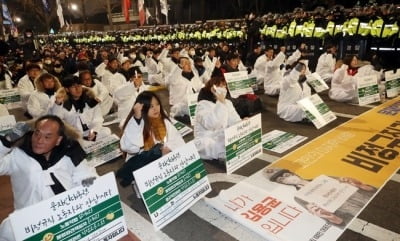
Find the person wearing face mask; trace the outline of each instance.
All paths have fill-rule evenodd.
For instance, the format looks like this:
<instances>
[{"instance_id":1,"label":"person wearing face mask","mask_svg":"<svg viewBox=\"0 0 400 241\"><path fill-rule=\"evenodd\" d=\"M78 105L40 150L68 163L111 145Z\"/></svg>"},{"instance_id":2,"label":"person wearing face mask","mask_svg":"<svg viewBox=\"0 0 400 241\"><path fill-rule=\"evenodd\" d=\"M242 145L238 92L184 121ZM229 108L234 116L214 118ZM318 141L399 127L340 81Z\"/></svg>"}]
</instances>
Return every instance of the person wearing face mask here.
<instances>
[{"instance_id":1,"label":"person wearing face mask","mask_svg":"<svg viewBox=\"0 0 400 241\"><path fill-rule=\"evenodd\" d=\"M305 64L300 62L296 62L294 68L283 77L283 81L281 82L280 93L277 106L277 112L278 116L286 121L293 122L297 122L305 120L306 116L304 111L300 107L297 103L299 100L311 95L311 89L306 82L306 78L305 74L307 69Z\"/></svg>"},{"instance_id":2,"label":"person wearing face mask","mask_svg":"<svg viewBox=\"0 0 400 241\"><path fill-rule=\"evenodd\" d=\"M18 82L18 83L17 87L21 97L22 107L25 111L27 108L27 103L31 94L33 93L35 89L34 82L37 77L41 74L41 69L39 65L30 63L26 67L26 75L23 76Z\"/></svg>"},{"instance_id":3,"label":"person wearing face mask","mask_svg":"<svg viewBox=\"0 0 400 241\"><path fill-rule=\"evenodd\" d=\"M59 60L61 59L56 59L54 62L53 68L51 72L50 73L55 76L60 80L64 79L67 75L66 71L65 71L61 61Z\"/></svg>"},{"instance_id":4,"label":"person wearing face mask","mask_svg":"<svg viewBox=\"0 0 400 241\"><path fill-rule=\"evenodd\" d=\"M170 115L173 117L181 117L185 118L185 120L189 118L188 98L189 94L198 93L203 86L203 83L198 76L197 71L193 71L190 61L187 57L181 57L180 60L179 67L178 65L166 79L166 84L169 90L169 103L172 107L171 108Z\"/></svg>"},{"instance_id":5,"label":"person wearing face mask","mask_svg":"<svg viewBox=\"0 0 400 241\"><path fill-rule=\"evenodd\" d=\"M27 103L27 111L33 118L37 118L43 115L48 114L50 109L55 101L55 92L61 88L61 84L59 80L54 76L48 73L42 73L39 77L35 79L35 91L31 94Z\"/></svg>"},{"instance_id":6,"label":"person wearing face mask","mask_svg":"<svg viewBox=\"0 0 400 241\"><path fill-rule=\"evenodd\" d=\"M50 72L49 73L53 71L53 61L51 57L52 56L45 56L45 57L43 61L43 68L46 72Z\"/></svg>"},{"instance_id":7,"label":"person wearing face mask","mask_svg":"<svg viewBox=\"0 0 400 241\"><path fill-rule=\"evenodd\" d=\"M161 49L155 49L153 50L147 50L145 62L145 66L148 72L148 80L149 84L154 85L165 85L164 76L163 78L162 69L162 64L159 60L159 57L161 53Z\"/></svg>"},{"instance_id":8,"label":"person wearing face mask","mask_svg":"<svg viewBox=\"0 0 400 241\"><path fill-rule=\"evenodd\" d=\"M198 97L198 101L196 109L194 129L194 141L201 158L210 160L217 159L222 160L226 159L224 140L224 130L229 127L241 121L240 117L229 98L227 98L227 83L223 77L212 77L200 91Z\"/></svg>"}]
</instances>

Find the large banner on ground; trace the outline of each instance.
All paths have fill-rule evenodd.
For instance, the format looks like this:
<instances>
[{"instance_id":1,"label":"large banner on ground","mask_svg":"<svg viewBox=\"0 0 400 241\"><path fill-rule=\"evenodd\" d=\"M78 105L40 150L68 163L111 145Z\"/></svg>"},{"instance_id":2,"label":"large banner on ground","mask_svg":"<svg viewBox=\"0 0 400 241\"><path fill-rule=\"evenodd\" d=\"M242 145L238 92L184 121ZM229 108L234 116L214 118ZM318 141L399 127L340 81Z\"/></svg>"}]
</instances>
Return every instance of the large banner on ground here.
<instances>
[{"instance_id":1,"label":"large banner on ground","mask_svg":"<svg viewBox=\"0 0 400 241\"><path fill-rule=\"evenodd\" d=\"M17 88L13 88L15 89L4 90L0 90L0 103L5 105L8 110L22 107L21 98L21 97Z\"/></svg>"},{"instance_id":2,"label":"large banner on ground","mask_svg":"<svg viewBox=\"0 0 400 241\"><path fill-rule=\"evenodd\" d=\"M193 142L187 144L147 165L133 173L139 190L154 226L157 230L162 228L166 225L174 220L212 190L202 161Z\"/></svg>"},{"instance_id":3,"label":"large banner on ground","mask_svg":"<svg viewBox=\"0 0 400 241\"><path fill-rule=\"evenodd\" d=\"M110 173L96 179L92 185L88 187L81 186L70 190L31 206L17 211L11 214L10 217L16 240L36 241L41 240L49 241L70 240L90 241L97 240L118 240L128 234L127 228L123 214L120 200L114 174Z\"/></svg>"},{"instance_id":4,"label":"large banner on ground","mask_svg":"<svg viewBox=\"0 0 400 241\"><path fill-rule=\"evenodd\" d=\"M236 98L244 94L254 94L253 87L256 83L256 79L254 78L249 78L247 71L240 71L238 72L234 72L224 73L224 76L227 82L228 87L230 95L234 98Z\"/></svg>"},{"instance_id":5,"label":"large banner on ground","mask_svg":"<svg viewBox=\"0 0 400 241\"><path fill-rule=\"evenodd\" d=\"M244 120L226 129L224 133L225 139L226 161L226 170L229 175L252 160L258 156L262 154L262 139L261 118L261 114L258 114L246 120Z\"/></svg>"},{"instance_id":6,"label":"large banner on ground","mask_svg":"<svg viewBox=\"0 0 400 241\"><path fill-rule=\"evenodd\" d=\"M343 124L306 144L234 186L221 192L216 198L205 199L209 204L228 216L269 240L291 240L295 241L310 240L337 240L340 235L349 224L362 210L376 194L377 192L399 168L400 150L400 97L397 97Z\"/></svg>"}]
</instances>

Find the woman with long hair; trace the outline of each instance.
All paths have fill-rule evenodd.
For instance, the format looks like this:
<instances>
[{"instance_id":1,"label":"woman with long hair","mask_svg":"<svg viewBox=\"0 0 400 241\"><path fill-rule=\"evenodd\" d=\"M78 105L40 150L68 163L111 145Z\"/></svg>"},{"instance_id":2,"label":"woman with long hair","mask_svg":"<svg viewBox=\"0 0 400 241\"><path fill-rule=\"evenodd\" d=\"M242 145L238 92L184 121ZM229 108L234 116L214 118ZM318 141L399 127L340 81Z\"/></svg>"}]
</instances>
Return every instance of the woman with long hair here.
<instances>
[{"instance_id":1,"label":"woman with long hair","mask_svg":"<svg viewBox=\"0 0 400 241\"><path fill-rule=\"evenodd\" d=\"M194 137L195 143L201 158L206 159L217 159L222 160L226 157L224 139L225 141L224 130L227 128L241 121L240 117L229 98L229 94L227 98L227 83L223 77L212 77L199 92L198 103L196 109L194 129Z\"/></svg>"},{"instance_id":2,"label":"woman with long hair","mask_svg":"<svg viewBox=\"0 0 400 241\"><path fill-rule=\"evenodd\" d=\"M128 186L134 179L132 172L146 165L177 148L185 144L182 137L169 119L161 104L159 97L155 93L148 91L144 91L137 96L135 103L133 107L128 115L122 128L123 132L120 142L121 150L127 153L126 163L117 171L117 177L122 179L120 183L123 186Z\"/></svg>"}]
</instances>

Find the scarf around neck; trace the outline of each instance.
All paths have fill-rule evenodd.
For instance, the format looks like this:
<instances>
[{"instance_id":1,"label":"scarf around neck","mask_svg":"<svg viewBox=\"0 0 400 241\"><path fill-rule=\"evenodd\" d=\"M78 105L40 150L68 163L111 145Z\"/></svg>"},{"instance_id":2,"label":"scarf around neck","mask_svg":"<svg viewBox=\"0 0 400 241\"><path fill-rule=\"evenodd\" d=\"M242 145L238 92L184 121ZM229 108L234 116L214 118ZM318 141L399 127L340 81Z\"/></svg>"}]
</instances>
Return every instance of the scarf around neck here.
<instances>
[{"instance_id":1,"label":"scarf around neck","mask_svg":"<svg viewBox=\"0 0 400 241\"><path fill-rule=\"evenodd\" d=\"M144 140L144 150L147 151L151 149L155 144L155 143L154 139L158 141L159 142L163 142L165 137L166 137L166 128L164 120L160 117L161 118L149 118L151 133L148 138Z\"/></svg>"}]
</instances>

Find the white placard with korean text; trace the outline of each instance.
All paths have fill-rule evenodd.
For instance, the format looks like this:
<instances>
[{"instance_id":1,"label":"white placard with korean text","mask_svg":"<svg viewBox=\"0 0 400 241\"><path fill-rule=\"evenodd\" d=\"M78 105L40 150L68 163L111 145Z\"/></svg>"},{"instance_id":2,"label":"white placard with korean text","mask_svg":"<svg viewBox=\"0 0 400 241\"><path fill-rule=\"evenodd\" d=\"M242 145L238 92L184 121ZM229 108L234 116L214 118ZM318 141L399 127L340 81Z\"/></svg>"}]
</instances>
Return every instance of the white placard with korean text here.
<instances>
[{"instance_id":1,"label":"white placard with korean text","mask_svg":"<svg viewBox=\"0 0 400 241\"><path fill-rule=\"evenodd\" d=\"M256 79L254 78L249 78L247 71L237 71L239 72L234 72L224 73L224 76L227 82L228 87L231 97L236 98L244 94L254 94L253 87L256 83Z\"/></svg>"},{"instance_id":2,"label":"white placard with korean text","mask_svg":"<svg viewBox=\"0 0 400 241\"><path fill-rule=\"evenodd\" d=\"M193 142L189 142L178 149L154 161L133 173L139 190L154 226L158 230L162 228L174 220L187 210L199 200L212 190L207 175L206 171L195 146Z\"/></svg>"},{"instance_id":3,"label":"white placard with korean text","mask_svg":"<svg viewBox=\"0 0 400 241\"><path fill-rule=\"evenodd\" d=\"M193 130L189 127L183 123L171 118L171 121L172 123L181 135L183 137L193 132Z\"/></svg>"},{"instance_id":4,"label":"white placard with korean text","mask_svg":"<svg viewBox=\"0 0 400 241\"><path fill-rule=\"evenodd\" d=\"M129 233L128 232L122 209L114 174L109 173L101 177L97 178L91 186L87 187L80 186L64 192L51 198L26 208L16 211L10 215L11 222L14 232L16 240L36 241L39 240L78 240L83 241L106 240L110 241L114 240L118 240Z\"/></svg>"},{"instance_id":5,"label":"white placard with korean text","mask_svg":"<svg viewBox=\"0 0 400 241\"><path fill-rule=\"evenodd\" d=\"M385 71L385 86L387 97L390 98L396 97L400 92L400 69L397 69L395 74L393 70L389 71Z\"/></svg>"},{"instance_id":6,"label":"white placard with korean text","mask_svg":"<svg viewBox=\"0 0 400 241\"><path fill-rule=\"evenodd\" d=\"M329 89L329 87L321 77L318 73L315 72L307 76L307 80L306 80L309 85L318 93L319 93L325 90Z\"/></svg>"},{"instance_id":7,"label":"white placard with korean text","mask_svg":"<svg viewBox=\"0 0 400 241\"><path fill-rule=\"evenodd\" d=\"M15 89L4 90L0 90L0 103L5 105L8 110L12 109L21 108L22 106L21 97L17 88L13 88Z\"/></svg>"},{"instance_id":8,"label":"white placard with korean text","mask_svg":"<svg viewBox=\"0 0 400 241\"><path fill-rule=\"evenodd\" d=\"M14 127L16 123L15 116L13 115L8 115L4 116L0 116L0 135L4 135Z\"/></svg>"},{"instance_id":9,"label":"white placard with korean text","mask_svg":"<svg viewBox=\"0 0 400 241\"><path fill-rule=\"evenodd\" d=\"M300 106L305 112L307 118L314 124L317 129L319 129L324 126L331 122L337 118L336 116L323 101L318 94L314 94L314 95L306 97L302 99L297 102Z\"/></svg>"},{"instance_id":10,"label":"white placard with korean text","mask_svg":"<svg viewBox=\"0 0 400 241\"><path fill-rule=\"evenodd\" d=\"M360 106L366 105L368 104L377 102L381 100L380 94L379 93L379 89L376 75L367 75L369 76L356 77L357 81L357 90L358 102Z\"/></svg>"},{"instance_id":11,"label":"white placard with korean text","mask_svg":"<svg viewBox=\"0 0 400 241\"><path fill-rule=\"evenodd\" d=\"M102 137L98 139L94 142L90 141L83 141L82 146L87 155L86 159L87 159L89 166L95 167L114 159L122 155L122 152L119 147L120 138L114 134Z\"/></svg>"},{"instance_id":12,"label":"white placard with korean text","mask_svg":"<svg viewBox=\"0 0 400 241\"><path fill-rule=\"evenodd\" d=\"M263 149L274 152L278 153L282 153L286 151L300 143L306 140L308 137L303 136L278 130L274 130L267 133L262 136Z\"/></svg>"},{"instance_id":13,"label":"white placard with korean text","mask_svg":"<svg viewBox=\"0 0 400 241\"><path fill-rule=\"evenodd\" d=\"M226 165L226 169L228 175L232 173L258 156L262 154L262 143L261 136L262 138L261 121L261 114L258 114L250 118L242 121L226 129L224 135L225 135Z\"/></svg>"},{"instance_id":14,"label":"white placard with korean text","mask_svg":"<svg viewBox=\"0 0 400 241\"><path fill-rule=\"evenodd\" d=\"M198 93L188 94L188 102L189 114L191 125L194 126L195 117L196 109L198 101Z\"/></svg>"}]
</instances>

